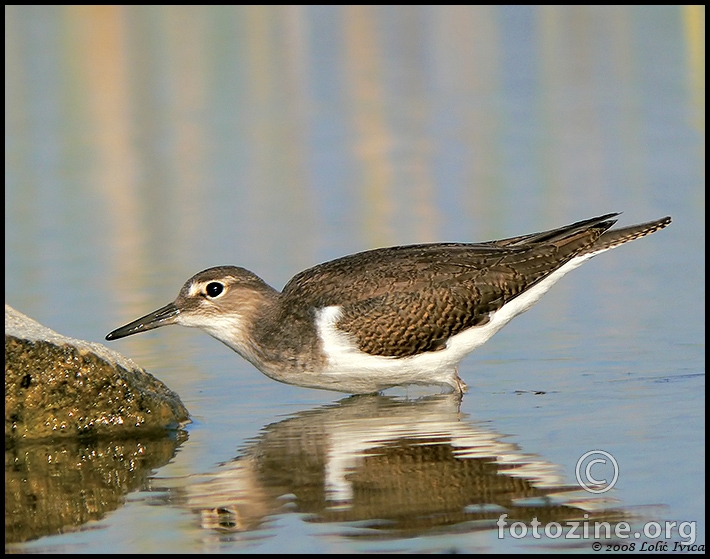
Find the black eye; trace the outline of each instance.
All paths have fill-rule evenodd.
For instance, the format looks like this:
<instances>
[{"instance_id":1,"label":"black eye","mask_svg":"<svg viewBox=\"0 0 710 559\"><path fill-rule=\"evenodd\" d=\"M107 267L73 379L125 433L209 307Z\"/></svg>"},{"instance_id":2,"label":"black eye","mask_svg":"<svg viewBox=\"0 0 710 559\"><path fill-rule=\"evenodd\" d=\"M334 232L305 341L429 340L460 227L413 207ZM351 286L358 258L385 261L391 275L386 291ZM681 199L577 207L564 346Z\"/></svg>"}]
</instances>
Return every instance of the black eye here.
<instances>
[{"instance_id":1,"label":"black eye","mask_svg":"<svg viewBox=\"0 0 710 559\"><path fill-rule=\"evenodd\" d=\"M212 298L219 296L224 290L224 284L217 282L212 282L207 285L205 290L207 295Z\"/></svg>"}]
</instances>

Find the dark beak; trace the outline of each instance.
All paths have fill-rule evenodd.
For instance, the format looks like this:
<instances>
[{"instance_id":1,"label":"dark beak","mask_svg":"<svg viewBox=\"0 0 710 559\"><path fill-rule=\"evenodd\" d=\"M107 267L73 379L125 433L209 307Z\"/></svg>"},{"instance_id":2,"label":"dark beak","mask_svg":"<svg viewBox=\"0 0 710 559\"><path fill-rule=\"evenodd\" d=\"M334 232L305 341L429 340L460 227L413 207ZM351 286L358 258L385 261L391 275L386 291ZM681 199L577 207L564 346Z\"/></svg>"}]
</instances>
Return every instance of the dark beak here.
<instances>
[{"instance_id":1,"label":"dark beak","mask_svg":"<svg viewBox=\"0 0 710 559\"><path fill-rule=\"evenodd\" d=\"M180 311L173 302L145 316L134 321L111 332L106 336L105 340L116 340L134 334L151 330L163 326L175 323L178 315Z\"/></svg>"}]
</instances>

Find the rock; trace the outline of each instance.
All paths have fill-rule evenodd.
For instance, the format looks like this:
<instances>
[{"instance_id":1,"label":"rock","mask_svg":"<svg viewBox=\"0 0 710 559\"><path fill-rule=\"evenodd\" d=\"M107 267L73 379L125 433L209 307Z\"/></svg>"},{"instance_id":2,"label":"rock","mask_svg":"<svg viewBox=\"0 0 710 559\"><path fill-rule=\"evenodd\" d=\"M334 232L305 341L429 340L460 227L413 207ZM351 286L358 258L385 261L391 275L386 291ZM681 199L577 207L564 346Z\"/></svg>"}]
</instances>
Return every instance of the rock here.
<instances>
[{"instance_id":1,"label":"rock","mask_svg":"<svg viewBox=\"0 0 710 559\"><path fill-rule=\"evenodd\" d=\"M6 448L21 441L55 438L63 439L75 437L133 437L148 434L163 434L168 430L177 429L189 421L189 414L178 395L169 389L160 381L130 360L100 344L65 337L39 324L6 304L5 329L5 429Z\"/></svg>"}]
</instances>

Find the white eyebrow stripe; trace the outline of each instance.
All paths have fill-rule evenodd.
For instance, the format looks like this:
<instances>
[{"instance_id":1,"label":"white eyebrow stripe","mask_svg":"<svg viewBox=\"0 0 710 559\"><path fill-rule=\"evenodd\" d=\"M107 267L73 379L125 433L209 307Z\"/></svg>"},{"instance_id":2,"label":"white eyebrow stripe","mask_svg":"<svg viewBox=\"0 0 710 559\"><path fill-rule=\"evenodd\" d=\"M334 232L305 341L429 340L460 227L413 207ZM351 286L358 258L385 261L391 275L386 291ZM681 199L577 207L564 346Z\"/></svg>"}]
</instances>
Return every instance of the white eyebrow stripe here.
<instances>
[{"instance_id":1,"label":"white eyebrow stripe","mask_svg":"<svg viewBox=\"0 0 710 559\"><path fill-rule=\"evenodd\" d=\"M189 296L195 296L202 292L203 288L206 284L203 282L196 282L189 286L189 293L188 291Z\"/></svg>"}]
</instances>

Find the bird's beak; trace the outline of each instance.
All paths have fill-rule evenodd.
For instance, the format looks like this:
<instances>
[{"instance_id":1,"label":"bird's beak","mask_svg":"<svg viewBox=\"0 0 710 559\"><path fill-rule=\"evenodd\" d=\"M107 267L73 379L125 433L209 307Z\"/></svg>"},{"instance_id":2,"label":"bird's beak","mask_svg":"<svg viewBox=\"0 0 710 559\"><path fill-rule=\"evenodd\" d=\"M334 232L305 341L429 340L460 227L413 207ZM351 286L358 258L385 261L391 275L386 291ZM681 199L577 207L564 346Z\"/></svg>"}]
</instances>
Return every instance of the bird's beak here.
<instances>
[{"instance_id":1,"label":"bird's beak","mask_svg":"<svg viewBox=\"0 0 710 559\"><path fill-rule=\"evenodd\" d=\"M116 340L134 334L151 330L163 326L175 323L180 311L173 302L145 316L134 321L111 332L106 336L105 340Z\"/></svg>"}]
</instances>

